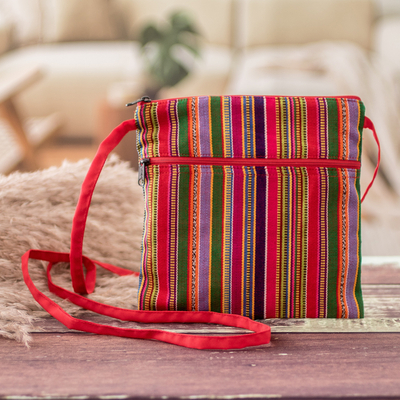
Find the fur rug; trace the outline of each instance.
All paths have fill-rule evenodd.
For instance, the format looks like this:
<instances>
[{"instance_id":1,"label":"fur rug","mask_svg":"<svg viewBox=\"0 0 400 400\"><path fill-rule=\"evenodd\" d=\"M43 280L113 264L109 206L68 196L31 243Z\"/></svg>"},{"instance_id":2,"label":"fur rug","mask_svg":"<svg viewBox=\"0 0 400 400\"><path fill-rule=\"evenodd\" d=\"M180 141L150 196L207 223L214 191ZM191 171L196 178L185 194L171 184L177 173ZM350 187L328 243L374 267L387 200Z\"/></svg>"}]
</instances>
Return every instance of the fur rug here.
<instances>
[{"instance_id":1,"label":"fur rug","mask_svg":"<svg viewBox=\"0 0 400 400\"><path fill-rule=\"evenodd\" d=\"M15 173L8 176L0 176L0 336L20 341L27 345L32 338L29 334L34 319L49 316L32 297L23 280L21 271L20 258L29 248L62 251L69 251L71 225L82 182L90 165L88 159L75 163L66 162L60 167L29 173ZM139 270L140 258L140 248L143 220L143 204L141 188L137 184L137 174L126 164L113 155L106 164L96 187L89 213L84 242L84 254L91 258L134 270ZM118 307L136 308L137 304L136 297L138 277L118 277L99 268L96 290L89 298ZM47 288L45 273L46 263L30 260L30 272L37 287L52 299L54 299L73 315L79 314L79 308L50 294ZM67 264L59 264L54 271L54 281L63 287L72 288Z\"/></svg>"}]
</instances>

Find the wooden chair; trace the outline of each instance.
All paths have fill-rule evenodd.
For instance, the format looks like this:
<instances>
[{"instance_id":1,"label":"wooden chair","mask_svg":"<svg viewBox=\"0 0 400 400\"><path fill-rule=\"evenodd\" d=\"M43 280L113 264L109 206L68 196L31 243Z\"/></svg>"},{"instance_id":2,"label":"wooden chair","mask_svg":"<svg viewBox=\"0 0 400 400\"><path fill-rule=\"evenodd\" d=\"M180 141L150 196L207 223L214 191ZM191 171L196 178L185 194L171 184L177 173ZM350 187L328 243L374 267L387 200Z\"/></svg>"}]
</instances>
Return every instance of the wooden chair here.
<instances>
[{"instance_id":1,"label":"wooden chair","mask_svg":"<svg viewBox=\"0 0 400 400\"><path fill-rule=\"evenodd\" d=\"M42 70L37 67L31 67L22 71L18 71L6 78L0 79L0 173L6 174L10 172L20 165L24 170L33 170L37 168L37 164L35 158L35 150L53 135L62 126L62 119L60 113L55 113L43 118L35 118L25 119L18 110L15 101L16 97L22 92L33 84L39 81L44 75Z\"/></svg>"}]
</instances>

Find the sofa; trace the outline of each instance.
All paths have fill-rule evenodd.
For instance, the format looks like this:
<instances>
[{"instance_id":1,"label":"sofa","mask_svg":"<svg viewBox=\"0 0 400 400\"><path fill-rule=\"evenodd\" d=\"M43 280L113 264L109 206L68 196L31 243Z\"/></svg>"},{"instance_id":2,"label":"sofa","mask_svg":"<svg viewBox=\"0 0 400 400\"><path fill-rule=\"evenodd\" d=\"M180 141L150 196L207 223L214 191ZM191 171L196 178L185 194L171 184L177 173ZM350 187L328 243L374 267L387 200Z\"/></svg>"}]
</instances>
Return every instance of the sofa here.
<instances>
[{"instance_id":1,"label":"sofa","mask_svg":"<svg viewBox=\"0 0 400 400\"><path fill-rule=\"evenodd\" d=\"M161 21L175 9L185 10L192 16L203 38L201 59L196 62L192 76L176 88L166 91L166 95L183 94L222 94L226 92L233 70L244 51L256 47L293 44L297 45L316 40L348 40L370 50L375 46L386 56L399 63L394 53L387 48L386 37L392 37L399 24L386 20L385 13L390 13L390 2L379 2L380 8L371 0L327 0L322 3L317 0L99 0L0 0L0 77L25 65L37 65L44 69L45 75L41 82L35 85L20 96L20 106L27 115L42 115L61 110L65 117L64 134L71 136L91 136L96 128L96 112L99 102L109 97L111 102L119 103L139 95L143 89L143 64L137 40L140 30L149 20ZM379 26L379 39L374 36L375 25ZM377 16L381 17L377 24Z\"/></svg>"},{"instance_id":2,"label":"sofa","mask_svg":"<svg viewBox=\"0 0 400 400\"><path fill-rule=\"evenodd\" d=\"M146 23L149 10L158 10L159 15L166 15L176 8L188 8L189 3L198 17L204 16L211 6L214 10L213 17L219 21L217 29L213 19L202 18L205 22L201 27L204 40L201 76L213 58L217 61L210 67L210 77L217 75L226 76L230 65L230 17L232 5L229 0L180 1L157 2L155 1L106 0L1 0L0 8L0 79L10 71L14 71L27 65L37 65L43 69L45 74L43 79L20 96L19 107L28 115L42 115L61 110L65 117L64 134L70 136L92 136L96 126L96 112L99 102L105 99L108 93L115 103L115 89L112 85L123 81L132 92L126 95L130 100L141 94L143 77L140 50L136 40L141 27ZM214 85L216 94L222 90Z\"/></svg>"},{"instance_id":3,"label":"sofa","mask_svg":"<svg viewBox=\"0 0 400 400\"><path fill-rule=\"evenodd\" d=\"M46 115L53 112L61 112L65 121L60 135L77 140L96 136L104 103L111 107L122 108L127 101L134 100L143 94L145 73L138 40L140 30L151 20L161 24L173 10L183 10L192 18L202 36L201 45L201 58L195 61L191 75L175 87L163 90L162 97L210 94L221 95L227 93L302 94L333 94L341 88L333 86L331 76L303 65L297 68L291 56L285 61L291 68L267 64L266 68L254 68L267 55L272 60L278 51L303 51L311 42L348 43L367 57L378 56L397 80L395 86L400 86L400 2L395 0L285 0L0 0L0 81L9 74L27 66L37 66L43 70L43 78L17 96L18 107L26 117ZM400 142L394 138L397 147Z\"/></svg>"},{"instance_id":4,"label":"sofa","mask_svg":"<svg viewBox=\"0 0 400 400\"><path fill-rule=\"evenodd\" d=\"M400 119L400 0L0 0L0 84L8 80L8 76L26 68L35 66L42 71L42 78L19 93L15 100L19 111L25 117L43 116L56 112L61 113L64 122L58 134L66 140L77 141L102 137L123 115L131 117L132 109L125 110L124 104L143 95L145 71L138 41L139 32L150 20L162 23L173 10L184 10L192 17L202 36L201 58L195 61L191 75L174 87L162 90L161 97L172 97L211 94L218 95L229 94L314 95L351 94L360 95L366 104L368 114L374 121L381 140L383 179L378 180L363 206L363 216L371 228L363 238L368 248L379 247L374 234L381 229L381 237L393 241L393 250L397 252L395 242L398 234L400 182L400 137L399 133ZM363 188L371 177L376 150L366 133L363 152L370 156L364 164L362 178ZM132 142L129 146L129 153L134 153ZM5 145L0 140L0 151Z\"/></svg>"}]
</instances>

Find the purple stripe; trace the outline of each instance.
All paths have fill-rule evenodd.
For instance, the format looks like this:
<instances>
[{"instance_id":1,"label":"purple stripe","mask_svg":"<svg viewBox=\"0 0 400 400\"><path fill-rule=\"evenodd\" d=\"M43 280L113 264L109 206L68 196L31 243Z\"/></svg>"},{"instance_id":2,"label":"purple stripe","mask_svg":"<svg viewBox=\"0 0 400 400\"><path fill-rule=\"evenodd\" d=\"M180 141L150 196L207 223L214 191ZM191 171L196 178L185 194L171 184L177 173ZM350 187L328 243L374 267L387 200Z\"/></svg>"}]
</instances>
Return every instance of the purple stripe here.
<instances>
[{"instance_id":1,"label":"purple stripe","mask_svg":"<svg viewBox=\"0 0 400 400\"><path fill-rule=\"evenodd\" d=\"M199 222L200 220L199 229L199 261L198 265L199 271L198 277L199 281L199 311L205 311L209 310L209 279L210 257L210 229L211 223L210 219L211 215L211 166L199 166L200 178L200 215Z\"/></svg>"},{"instance_id":2,"label":"purple stripe","mask_svg":"<svg viewBox=\"0 0 400 400\"><path fill-rule=\"evenodd\" d=\"M256 158L265 158L266 154L265 145L265 119L264 98L258 96L254 98L255 118L255 130L256 152Z\"/></svg>"},{"instance_id":3,"label":"purple stripe","mask_svg":"<svg viewBox=\"0 0 400 400\"><path fill-rule=\"evenodd\" d=\"M349 311L348 318L358 318L358 315L356 301L353 293L358 264L358 258L359 216L358 197L354 180L355 180L353 171L350 171L349 184L348 225L348 253L349 257L348 262L348 272L345 291L346 299Z\"/></svg>"},{"instance_id":4,"label":"purple stripe","mask_svg":"<svg viewBox=\"0 0 400 400\"><path fill-rule=\"evenodd\" d=\"M199 139L200 155L204 157L211 156L210 131L209 101L209 97L199 97L199 130L200 132Z\"/></svg>"},{"instance_id":5,"label":"purple stripe","mask_svg":"<svg viewBox=\"0 0 400 400\"><path fill-rule=\"evenodd\" d=\"M262 167L256 167L256 180L257 184L256 197L256 238L255 261L254 272L255 276L254 283L255 281L254 296L256 300L254 306L254 314L257 316L265 316L265 301L264 303L266 286L265 266L266 234L266 199L267 195L266 190L266 168Z\"/></svg>"},{"instance_id":6,"label":"purple stripe","mask_svg":"<svg viewBox=\"0 0 400 400\"><path fill-rule=\"evenodd\" d=\"M349 119L348 123L350 124L349 143L349 147L348 151L350 160L358 160L358 147L360 134L358 131L359 107L357 101L348 100L349 114Z\"/></svg>"}]
</instances>

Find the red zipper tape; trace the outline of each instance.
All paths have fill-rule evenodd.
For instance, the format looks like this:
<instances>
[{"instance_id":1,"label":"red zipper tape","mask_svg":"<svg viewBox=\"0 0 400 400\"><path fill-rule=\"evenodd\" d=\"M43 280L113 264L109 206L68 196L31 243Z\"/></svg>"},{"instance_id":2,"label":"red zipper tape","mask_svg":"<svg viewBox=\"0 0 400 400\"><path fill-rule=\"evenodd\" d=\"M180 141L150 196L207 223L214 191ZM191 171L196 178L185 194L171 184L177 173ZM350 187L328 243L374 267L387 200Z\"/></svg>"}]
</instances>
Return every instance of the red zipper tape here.
<instances>
[{"instance_id":1,"label":"red zipper tape","mask_svg":"<svg viewBox=\"0 0 400 400\"><path fill-rule=\"evenodd\" d=\"M144 164L151 165L173 164L180 165L215 165L238 166L252 166L299 167L319 167L342 168L346 168L359 169L361 166L361 162L352 160L322 159L275 159L253 158L232 158L210 157L151 157L153 158L143 159Z\"/></svg>"},{"instance_id":2,"label":"red zipper tape","mask_svg":"<svg viewBox=\"0 0 400 400\"><path fill-rule=\"evenodd\" d=\"M142 187L145 177L145 167L148 165L194 165L245 166L249 167L256 166L267 167L265 166L280 167L317 167L340 168L361 169L361 162L352 160L322 159L276 159L254 158L233 158L211 157L153 157L151 158L144 158L139 162L138 183Z\"/></svg>"}]
</instances>

